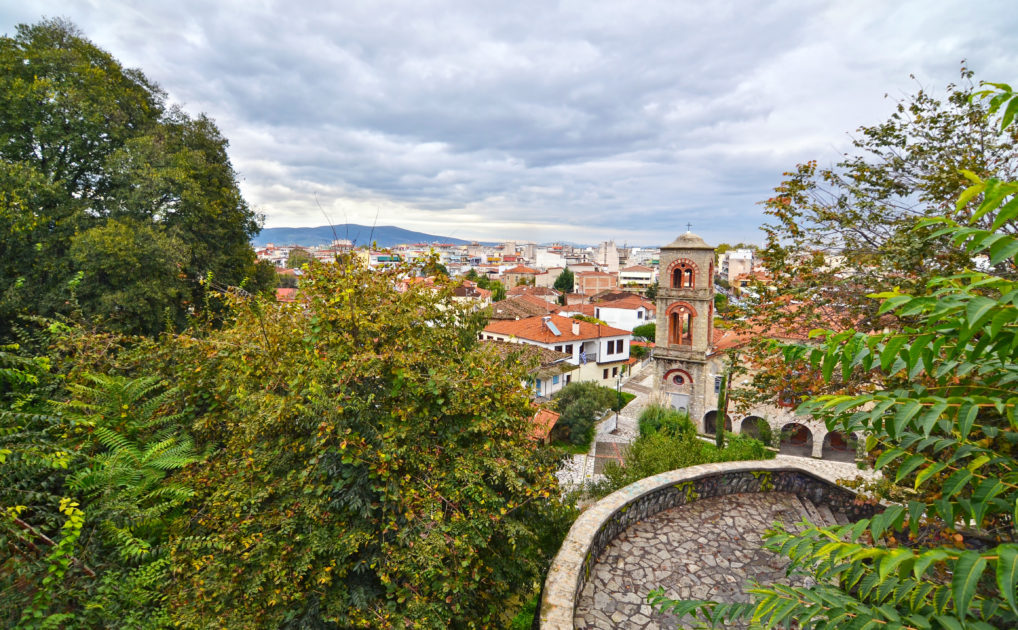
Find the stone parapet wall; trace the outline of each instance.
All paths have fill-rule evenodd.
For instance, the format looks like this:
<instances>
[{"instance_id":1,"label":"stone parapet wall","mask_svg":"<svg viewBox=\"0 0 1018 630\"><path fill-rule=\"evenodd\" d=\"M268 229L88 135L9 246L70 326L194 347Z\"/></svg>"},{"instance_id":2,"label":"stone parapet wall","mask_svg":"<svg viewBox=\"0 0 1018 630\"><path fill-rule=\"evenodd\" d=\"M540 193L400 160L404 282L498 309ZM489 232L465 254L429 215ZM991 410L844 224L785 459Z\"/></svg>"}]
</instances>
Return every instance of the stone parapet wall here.
<instances>
[{"instance_id":1,"label":"stone parapet wall","mask_svg":"<svg viewBox=\"0 0 1018 630\"><path fill-rule=\"evenodd\" d=\"M572 630L575 604L583 589L600 554L613 539L634 523L662 511L700 499L739 493L776 491L792 493L845 514L851 520L869 517L881 508L868 504L857 504L855 493L838 485L829 471L802 458L780 456L773 460L708 464L671 471L643 479L610 495L584 511L574 523L553 562L544 585L539 620L541 630Z\"/></svg>"}]
</instances>

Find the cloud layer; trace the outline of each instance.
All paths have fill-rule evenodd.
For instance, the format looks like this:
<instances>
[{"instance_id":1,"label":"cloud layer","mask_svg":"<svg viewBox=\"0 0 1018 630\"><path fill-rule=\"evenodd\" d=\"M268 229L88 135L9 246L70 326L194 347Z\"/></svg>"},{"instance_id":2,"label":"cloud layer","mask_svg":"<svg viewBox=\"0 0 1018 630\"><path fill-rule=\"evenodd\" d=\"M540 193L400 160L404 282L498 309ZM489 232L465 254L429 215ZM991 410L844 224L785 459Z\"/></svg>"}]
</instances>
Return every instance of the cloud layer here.
<instances>
[{"instance_id":1,"label":"cloud layer","mask_svg":"<svg viewBox=\"0 0 1018 630\"><path fill-rule=\"evenodd\" d=\"M231 154L247 200L266 217L266 226L320 225L326 221L389 224L463 238L629 242L643 244L667 242L689 222L710 242L759 241L760 207L784 172L805 159L833 162L848 145L847 131L882 120L898 98L922 85L936 91L957 78L962 58L984 79L1009 82L1017 65L1018 14L1009 0L983 2L977 11L967 2L735 2L517 2L503 6L473 2L111 2L72 4L44 0L31 7L0 7L0 29L11 34L16 23L64 15L126 65L140 67L190 113L208 112L231 141Z\"/></svg>"}]
</instances>

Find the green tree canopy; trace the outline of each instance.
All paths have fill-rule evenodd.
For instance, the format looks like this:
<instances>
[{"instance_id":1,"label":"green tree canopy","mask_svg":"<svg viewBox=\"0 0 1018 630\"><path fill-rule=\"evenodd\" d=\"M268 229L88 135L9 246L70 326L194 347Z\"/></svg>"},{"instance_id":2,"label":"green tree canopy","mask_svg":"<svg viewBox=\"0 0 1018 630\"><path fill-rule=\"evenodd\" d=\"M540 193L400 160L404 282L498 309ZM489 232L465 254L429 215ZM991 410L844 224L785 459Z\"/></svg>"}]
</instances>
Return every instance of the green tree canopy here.
<instances>
[{"instance_id":1,"label":"green tree canopy","mask_svg":"<svg viewBox=\"0 0 1018 630\"><path fill-rule=\"evenodd\" d=\"M203 357L201 371L188 368L183 385L208 413L195 425L202 442L221 445L205 463L188 474L196 517L183 522L171 544L175 577L166 590L177 623L184 627L277 627L298 619L303 625L330 624L337 627L502 627L516 610L556 549L557 503L553 473L557 461L530 439L532 410L522 383L525 367L506 364L475 338L484 321L451 299L452 283L439 280L434 287L412 284L401 294L394 289L409 267L370 271L353 256L332 265L315 266L302 280L302 303L294 305L239 303L236 320L205 340L181 339L183 356Z\"/></svg>"},{"instance_id":2,"label":"green tree canopy","mask_svg":"<svg viewBox=\"0 0 1018 630\"><path fill-rule=\"evenodd\" d=\"M292 269L299 269L302 265L311 263L314 259L312 255L307 250L300 248L294 248L288 254L286 262L286 267Z\"/></svg>"},{"instance_id":3,"label":"green tree canopy","mask_svg":"<svg viewBox=\"0 0 1018 630\"><path fill-rule=\"evenodd\" d=\"M192 118L165 103L165 94L139 71L122 67L113 57L84 38L74 26L62 20L46 20L34 25L19 25L14 36L0 37L0 224L0 323L4 328L20 313L49 315L71 310L68 282L83 270L78 292L99 293L110 277L102 277L93 266L84 266L70 253L74 237L118 219L122 226L149 227L142 235L121 241L147 244L183 241L187 249L172 248L185 256L179 261L185 282L183 291L178 278L162 275L170 284L153 290L163 296L176 295L175 309L203 304L201 278L214 277L219 284L240 285L245 279L256 280L255 259L248 240L259 230L257 218L241 197L226 151L227 142L206 116ZM163 314L153 315L157 321L140 321L136 332L159 330ZM84 314L106 317L107 310L90 311L91 303L85 303Z\"/></svg>"},{"instance_id":4,"label":"green tree canopy","mask_svg":"<svg viewBox=\"0 0 1018 630\"><path fill-rule=\"evenodd\" d=\"M573 292L575 280L573 271L565 267L554 282L553 288L565 294Z\"/></svg>"}]
</instances>

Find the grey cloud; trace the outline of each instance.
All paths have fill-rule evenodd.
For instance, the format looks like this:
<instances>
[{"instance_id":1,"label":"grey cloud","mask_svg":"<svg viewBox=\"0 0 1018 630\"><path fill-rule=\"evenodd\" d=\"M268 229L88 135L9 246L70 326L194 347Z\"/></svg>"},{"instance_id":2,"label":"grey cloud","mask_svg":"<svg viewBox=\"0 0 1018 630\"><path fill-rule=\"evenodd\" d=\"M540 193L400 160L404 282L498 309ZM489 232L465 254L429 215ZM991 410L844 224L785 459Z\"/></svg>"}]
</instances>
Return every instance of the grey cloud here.
<instances>
[{"instance_id":1,"label":"grey cloud","mask_svg":"<svg viewBox=\"0 0 1018 630\"><path fill-rule=\"evenodd\" d=\"M70 17L97 43L159 83L190 112L206 111L223 127L248 200L266 214L268 226L320 224L318 205L360 216L382 213L381 223L411 222L432 232L496 237L636 240L651 244L689 221L709 240L756 240L763 213L757 205L797 162L814 158L830 163L848 146L848 131L884 118L893 103L881 97L911 92L910 71L934 87L956 79L960 58L967 57L983 78L1006 81L1016 65L1015 15L1007 0L988 2L977 12L960 0L894 3L870 0L853 3L789 0L756 6L741 2L521 2L503 6L463 2L178 2L105 2L69 7L54 0L41 0L38 7L0 8L0 27L40 18L34 11Z\"/></svg>"}]
</instances>

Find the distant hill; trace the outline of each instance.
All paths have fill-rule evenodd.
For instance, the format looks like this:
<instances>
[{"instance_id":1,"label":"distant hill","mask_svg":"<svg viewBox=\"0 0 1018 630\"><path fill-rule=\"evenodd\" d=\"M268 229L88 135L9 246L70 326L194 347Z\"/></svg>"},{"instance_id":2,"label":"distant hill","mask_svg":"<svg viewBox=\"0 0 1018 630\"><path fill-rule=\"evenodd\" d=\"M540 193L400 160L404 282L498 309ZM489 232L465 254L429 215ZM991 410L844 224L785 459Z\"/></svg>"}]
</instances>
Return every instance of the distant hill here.
<instances>
[{"instance_id":1,"label":"distant hill","mask_svg":"<svg viewBox=\"0 0 1018 630\"><path fill-rule=\"evenodd\" d=\"M279 245L298 245L303 246L326 245L336 238L350 240L356 245L367 245L374 241L381 247L390 247L405 243L439 243L468 244L474 241L423 233L392 226L369 226L354 224L341 224L334 226L265 228L252 241L252 246L261 247L270 242Z\"/></svg>"}]
</instances>

